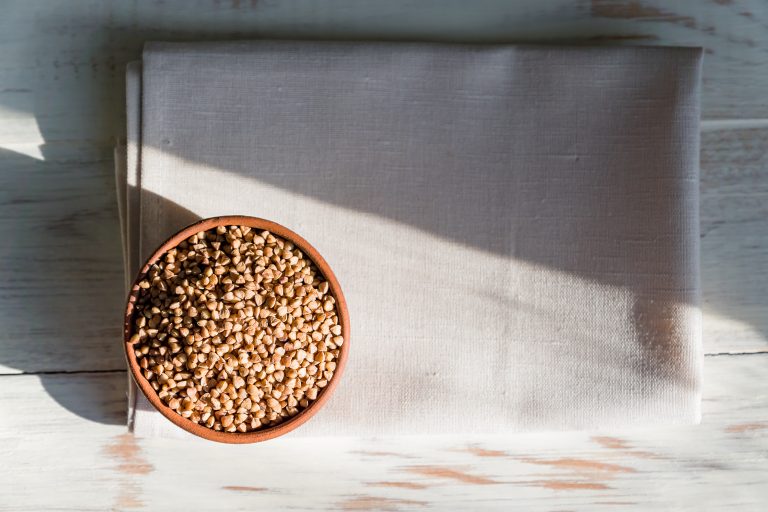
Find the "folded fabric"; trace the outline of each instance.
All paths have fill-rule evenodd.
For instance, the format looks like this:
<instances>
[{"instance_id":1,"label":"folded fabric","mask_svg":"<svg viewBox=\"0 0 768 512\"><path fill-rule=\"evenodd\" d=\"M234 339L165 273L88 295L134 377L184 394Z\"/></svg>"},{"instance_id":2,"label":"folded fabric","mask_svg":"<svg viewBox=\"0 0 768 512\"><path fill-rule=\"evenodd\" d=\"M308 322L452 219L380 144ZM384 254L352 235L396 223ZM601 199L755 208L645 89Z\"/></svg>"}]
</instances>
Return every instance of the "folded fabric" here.
<instances>
[{"instance_id":1,"label":"folded fabric","mask_svg":"<svg viewBox=\"0 0 768 512\"><path fill-rule=\"evenodd\" d=\"M701 366L698 259L698 183L700 50L687 48L573 48L483 45L261 41L224 43L151 43L145 47L142 64L128 68L128 134L125 221L129 275L168 236L198 218L228 214L252 215L280 222L308 239L333 267L346 294L352 324L350 360L337 392L316 417L290 435L341 435L493 433L540 429L609 428L654 424L691 423L699 421ZM130 404L134 431L142 436L181 432L139 397Z\"/></svg>"}]
</instances>

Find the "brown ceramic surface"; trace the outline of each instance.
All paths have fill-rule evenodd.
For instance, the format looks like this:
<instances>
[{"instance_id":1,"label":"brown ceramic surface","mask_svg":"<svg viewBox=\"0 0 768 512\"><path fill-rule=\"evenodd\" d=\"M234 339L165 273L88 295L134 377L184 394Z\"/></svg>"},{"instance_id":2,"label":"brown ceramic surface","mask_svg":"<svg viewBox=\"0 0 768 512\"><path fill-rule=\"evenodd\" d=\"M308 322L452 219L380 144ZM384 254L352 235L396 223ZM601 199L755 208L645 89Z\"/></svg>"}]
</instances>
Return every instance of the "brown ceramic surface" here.
<instances>
[{"instance_id":1,"label":"brown ceramic surface","mask_svg":"<svg viewBox=\"0 0 768 512\"><path fill-rule=\"evenodd\" d=\"M126 306L124 324L124 343L129 368L138 386L153 406L173 423L185 430L205 439L227 443L253 443L268 440L290 432L306 422L327 402L342 376L349 352L350 329L348 309L338 281L327 263L317 251L299 235L283 226L267 220L245 216L221 216L202 220L185 228L167 240L155 251L142 268L132 286ZM344 343L340 349L340 356L332 379L313 402L295 416L275 426L247 433L231 433L213 430L182 417L163 403L140 370L132 345L129 341L133 333L132 317L139 290L138 284L143 278L151 265L159 260L162 255L190 236L201 231L206 231L221 225L244 225L260 230L267 230L299 247L315 264L319 271L329 283L331 292L336 300L338 317L343 331Z\"/></svg>"}]
</instances>

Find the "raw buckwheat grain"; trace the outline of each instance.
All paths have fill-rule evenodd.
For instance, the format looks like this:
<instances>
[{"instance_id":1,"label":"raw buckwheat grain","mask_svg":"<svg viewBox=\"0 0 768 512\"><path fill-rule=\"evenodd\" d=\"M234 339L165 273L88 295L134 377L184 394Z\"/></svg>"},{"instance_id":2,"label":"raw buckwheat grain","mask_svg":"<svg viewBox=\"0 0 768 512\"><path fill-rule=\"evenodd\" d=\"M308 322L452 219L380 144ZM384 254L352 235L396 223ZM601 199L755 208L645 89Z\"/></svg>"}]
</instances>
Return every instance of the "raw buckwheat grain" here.
<instances>
[{"instance_id":1,"label":"raw buckwheat grain","mask_svg":"<svg viewBox=\"0 0 768 512\"><path fill-rule=\"evenodd\" d=\"M130 341L143 375L167 407L189 420L217 431L248 432L276 425L294 416L313 402L332 378L344 339L335 301L329 286L312 261L291 243L266 231L258 232L246 226L220 226L213 229L195 234L164 254L139 283L139 291L132 321L133 329Z\"/></svg>"}]
</instances>

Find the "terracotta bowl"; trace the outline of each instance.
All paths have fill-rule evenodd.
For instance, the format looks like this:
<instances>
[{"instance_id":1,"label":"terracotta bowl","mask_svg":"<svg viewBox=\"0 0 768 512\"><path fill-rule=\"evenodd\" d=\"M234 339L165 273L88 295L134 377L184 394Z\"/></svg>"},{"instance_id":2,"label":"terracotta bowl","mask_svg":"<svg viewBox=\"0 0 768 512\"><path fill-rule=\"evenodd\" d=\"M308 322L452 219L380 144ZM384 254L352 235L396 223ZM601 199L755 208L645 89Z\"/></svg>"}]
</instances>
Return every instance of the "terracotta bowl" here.
<instances>
[{"instance_id":1,"label":"terracotta bowl","mask_svg":"<svg viewBox=\"0 0 768 512\"><path fill-rule=\"evenodd\" d=\"M346 364L349 351L350 327L348 309L340 285L328 264L313 246L296 233L283 226L267 220L245 216L223 216L205 219L188 226L171 237L160 246L146 262L133 283L126 305L124 323L124 344L128 366L139 388L153 406L171 422L189 432L205 439L226 443L255 443L278 437L297 428L309 420L328 400L339 382ZM336 300L337 312L343 332L344 341L333 377L312 403L293 417L275 426L251 432L241 433L232 433L213 430L185 418L175 412L163 403L142 373L130 341L133 331L132 317L140 288L138 284L144 277L151 265L159 260L162 255L192 235L201 231L206 231L221 225L242 225L261 230L267 230L299 247L305 255L311 259L329 284L330 291Z\"/></svg>"}]
</instances>

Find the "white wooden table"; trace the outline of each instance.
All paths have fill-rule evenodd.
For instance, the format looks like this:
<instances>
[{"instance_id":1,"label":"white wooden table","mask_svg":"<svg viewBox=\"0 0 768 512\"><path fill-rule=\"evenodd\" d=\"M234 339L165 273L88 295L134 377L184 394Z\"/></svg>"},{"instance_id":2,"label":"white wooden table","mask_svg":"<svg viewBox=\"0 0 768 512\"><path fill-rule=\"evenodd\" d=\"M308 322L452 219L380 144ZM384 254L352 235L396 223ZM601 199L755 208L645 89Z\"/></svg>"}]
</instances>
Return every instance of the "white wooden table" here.
<instances>
[{"instance_id":1,"label":"white wooden table","mask_svg":"<svg viewBox=\"0 0 768 512\"><path fill-rule=\"evenodd\" d=\"M497 0L462 1L190 1L4 0L0 14L0 510L220 510L600 510L766 510L768 495L768 5L764 0L722 0L674 3L657 0L541 0L527 4ZM641 431L532 434L494 438L316 439L237 447L164 440L135 440L125 429L125 369L119 341L119 323L123 301L120 239L113 182L112 146L124 129L124 63L139 57L142 41L256 37L345 38L693 45L705 46L701 167L702 263L705 359L704 418L702 426Z\"/></svg>"}]
</instances>

